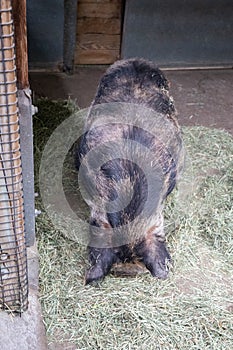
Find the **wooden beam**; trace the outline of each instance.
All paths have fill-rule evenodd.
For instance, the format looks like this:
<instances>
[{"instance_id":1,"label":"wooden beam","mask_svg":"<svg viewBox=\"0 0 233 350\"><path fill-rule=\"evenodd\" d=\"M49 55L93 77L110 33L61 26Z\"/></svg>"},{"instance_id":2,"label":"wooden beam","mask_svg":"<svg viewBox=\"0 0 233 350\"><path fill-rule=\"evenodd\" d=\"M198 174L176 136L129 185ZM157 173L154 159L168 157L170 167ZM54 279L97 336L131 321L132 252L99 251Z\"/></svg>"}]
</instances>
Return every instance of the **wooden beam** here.
<instances>
[{"instance_id":1,"label":"wooden beam","mask_svg":"<svg viewBox=\"0 0 233 350\"><path fill-rule=\"evenodd\" d=\"M15 34L16 56L17 77L18 85L18 89L25 89L29 87L28 74L28 60L27 37L27 33L26 10L26 0L12 0L13 10L14 28Z\"/></svg>"}]
</instances>

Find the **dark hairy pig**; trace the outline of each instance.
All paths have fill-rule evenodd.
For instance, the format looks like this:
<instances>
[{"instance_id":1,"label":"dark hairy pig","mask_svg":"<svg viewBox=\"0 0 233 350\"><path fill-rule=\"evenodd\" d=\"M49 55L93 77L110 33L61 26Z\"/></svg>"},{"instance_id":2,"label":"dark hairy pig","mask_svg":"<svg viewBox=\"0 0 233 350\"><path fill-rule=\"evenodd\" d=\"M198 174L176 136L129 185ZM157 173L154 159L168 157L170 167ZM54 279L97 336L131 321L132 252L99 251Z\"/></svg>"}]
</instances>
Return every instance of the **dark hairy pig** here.
<instances>
[{"instance_id":1,"label":"dark hairy pig","mask_svg":"<svg viewBox=\"0 0 233 350\"><path fill-rule=\"evenodd\" d=\"M153 276L164 279L168 274L168 268L171 258L167 249L163 221L163 212L164 200L174 188L182 168L183 160L183 148L180 128L177 121L173 100L169 95L169 83L160 69L152 62L142 59L130 59L119 61L112 65L105 73L100 81L95 98L89 110L84 131L76 151L76 162L85 199L90 209L90 233L88 251L90 265L86 273L86 283L98 282L108 274L115 263L128 263L136 260L142 262Z\"/></svg>"}]
</instances>

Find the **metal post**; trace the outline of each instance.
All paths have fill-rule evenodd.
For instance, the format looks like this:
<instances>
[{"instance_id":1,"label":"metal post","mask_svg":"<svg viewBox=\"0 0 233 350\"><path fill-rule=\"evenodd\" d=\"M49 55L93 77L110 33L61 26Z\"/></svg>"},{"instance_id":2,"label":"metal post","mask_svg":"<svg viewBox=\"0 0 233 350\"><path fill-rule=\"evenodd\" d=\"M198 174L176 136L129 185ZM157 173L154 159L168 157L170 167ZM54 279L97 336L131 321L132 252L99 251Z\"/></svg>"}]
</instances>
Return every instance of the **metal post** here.
<instances>
[{"instance_id":1,"label":"metal post","mask_svg":"<svg viewBox=\"0 0 233 350\"><path fill-rule=\"evenodd\" d=\"M72 74L74 69L74 60L76 41L76 35L77 13L77 5L78 1L76 0L64 0L64 38L63 67L63 71L67 73Z\"/></svg>"},{"instance_id":2,"label":"metal post","mask_svg":"<svg viewBox=\"0 0 233 350\"><path fill-rule=\"evenodd\" d=\"M18 88L18 102L19 112L20 134L21 151L24 197L25 228L26 236L26 246L33 246L35 239L35 218L34 195L34 175L33 152L33 141L32 114L33 108L31 98L31 92L29 88L28 73L28 61L27 38L26 4L26 0L13 0L13 10L14 22L16 49L17 84Z\"/></svg>"}]
</instances>

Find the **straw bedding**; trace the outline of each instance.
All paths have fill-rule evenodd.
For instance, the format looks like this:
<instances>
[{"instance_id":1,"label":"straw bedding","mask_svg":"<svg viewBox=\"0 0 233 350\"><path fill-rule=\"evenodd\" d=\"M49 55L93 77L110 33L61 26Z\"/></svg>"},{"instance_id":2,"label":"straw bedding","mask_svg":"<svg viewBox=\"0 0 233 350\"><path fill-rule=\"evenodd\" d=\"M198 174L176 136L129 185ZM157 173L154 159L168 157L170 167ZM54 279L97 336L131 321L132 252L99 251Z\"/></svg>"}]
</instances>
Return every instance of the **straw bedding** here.
<instances>
[{"instance_id":1,"label":"straw bedding","mask_svg":"<svg viewBox=\"0 0 233 350\"><path fill-rule=\"evenodd\" d=\"M63 235L54 228L43 209L40 198L37 198L37 208L42 210L42 214L38 217L36 225L38 246L40 257L40 299L49 342L62 343L62 349L107 349L111 350L118 349L148 350L161 349L231 349L233 342L233 203L233 146L232 137L224 131L199 127L185 127L183 131L187 154L185 171L177 189L167 201L165 211L168 244L173 260L173 268L167 280L163 281L153 279L148 272L139 274L135 277L116 277L110 274L99 287L84 286L83 279L87 262L85 247ZM47 139L57 125L71 114L76 108L72 102L42 100L36 101L40 111L34 119L36 189L38 192L38 172L42 151ZM67 193L71 193L75 185L73 164L68 156L64 175Z\"/></svg>"}]
</instances>

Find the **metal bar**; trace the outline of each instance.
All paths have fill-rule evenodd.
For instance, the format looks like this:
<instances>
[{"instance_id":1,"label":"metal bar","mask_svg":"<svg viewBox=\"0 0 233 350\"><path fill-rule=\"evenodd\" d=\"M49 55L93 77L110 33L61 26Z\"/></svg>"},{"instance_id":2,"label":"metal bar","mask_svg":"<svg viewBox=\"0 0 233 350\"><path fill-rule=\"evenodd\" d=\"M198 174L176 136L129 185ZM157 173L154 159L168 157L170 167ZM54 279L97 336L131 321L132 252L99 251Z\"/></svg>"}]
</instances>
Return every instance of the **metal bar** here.
<instances>
[{"instance_id":1,"label":"metal bar","mask_svg":"<svg viewBox=\"0 0 233 350\"><path fill-rule=\"evenodd\" d=\"M20 131L21 156L22 166L22 171L24 194L24 208L25 218L24 220L26 236L26 246L32 246L35 241L35 209L34 186L34 173L33 150L33 137L32 114L31 91L28 89L18 90L18 95Z\"/></svg>"},{"instance_id":2,"label":"metal bar","mask_svg":"<svg viewBox=\"0 0 233 350\"><path fill-rule=\"evenodd\" d=\"M69 74L72 74L74 69L74 60L76 41L76 35L77 13L77 5L78 1L76 0L67 0L65 1L64 2L64 42L63 63L63 71Z\"/></svg>"},{"instance_id":3,"label":"metal bar","mask_svg":"<svg viewBox=\"0 0 233 350\"><path fill-rule=\"evenodd\" d=\"M16 41L16 57L17 75L18 97L20 132L21 155L23 184L24 190L24 210L25 216L24 220L26 235L26 245L29 246L33 245L35 240L35 220L34 197L34 175L33 152L33 141L32 118L32 111L31 92L29 88L28 73L27 36L26 0L15 0L13 3L13 8L14 24L16 37L20 37L20 40Z\"/></svg>"}]
</instances>

